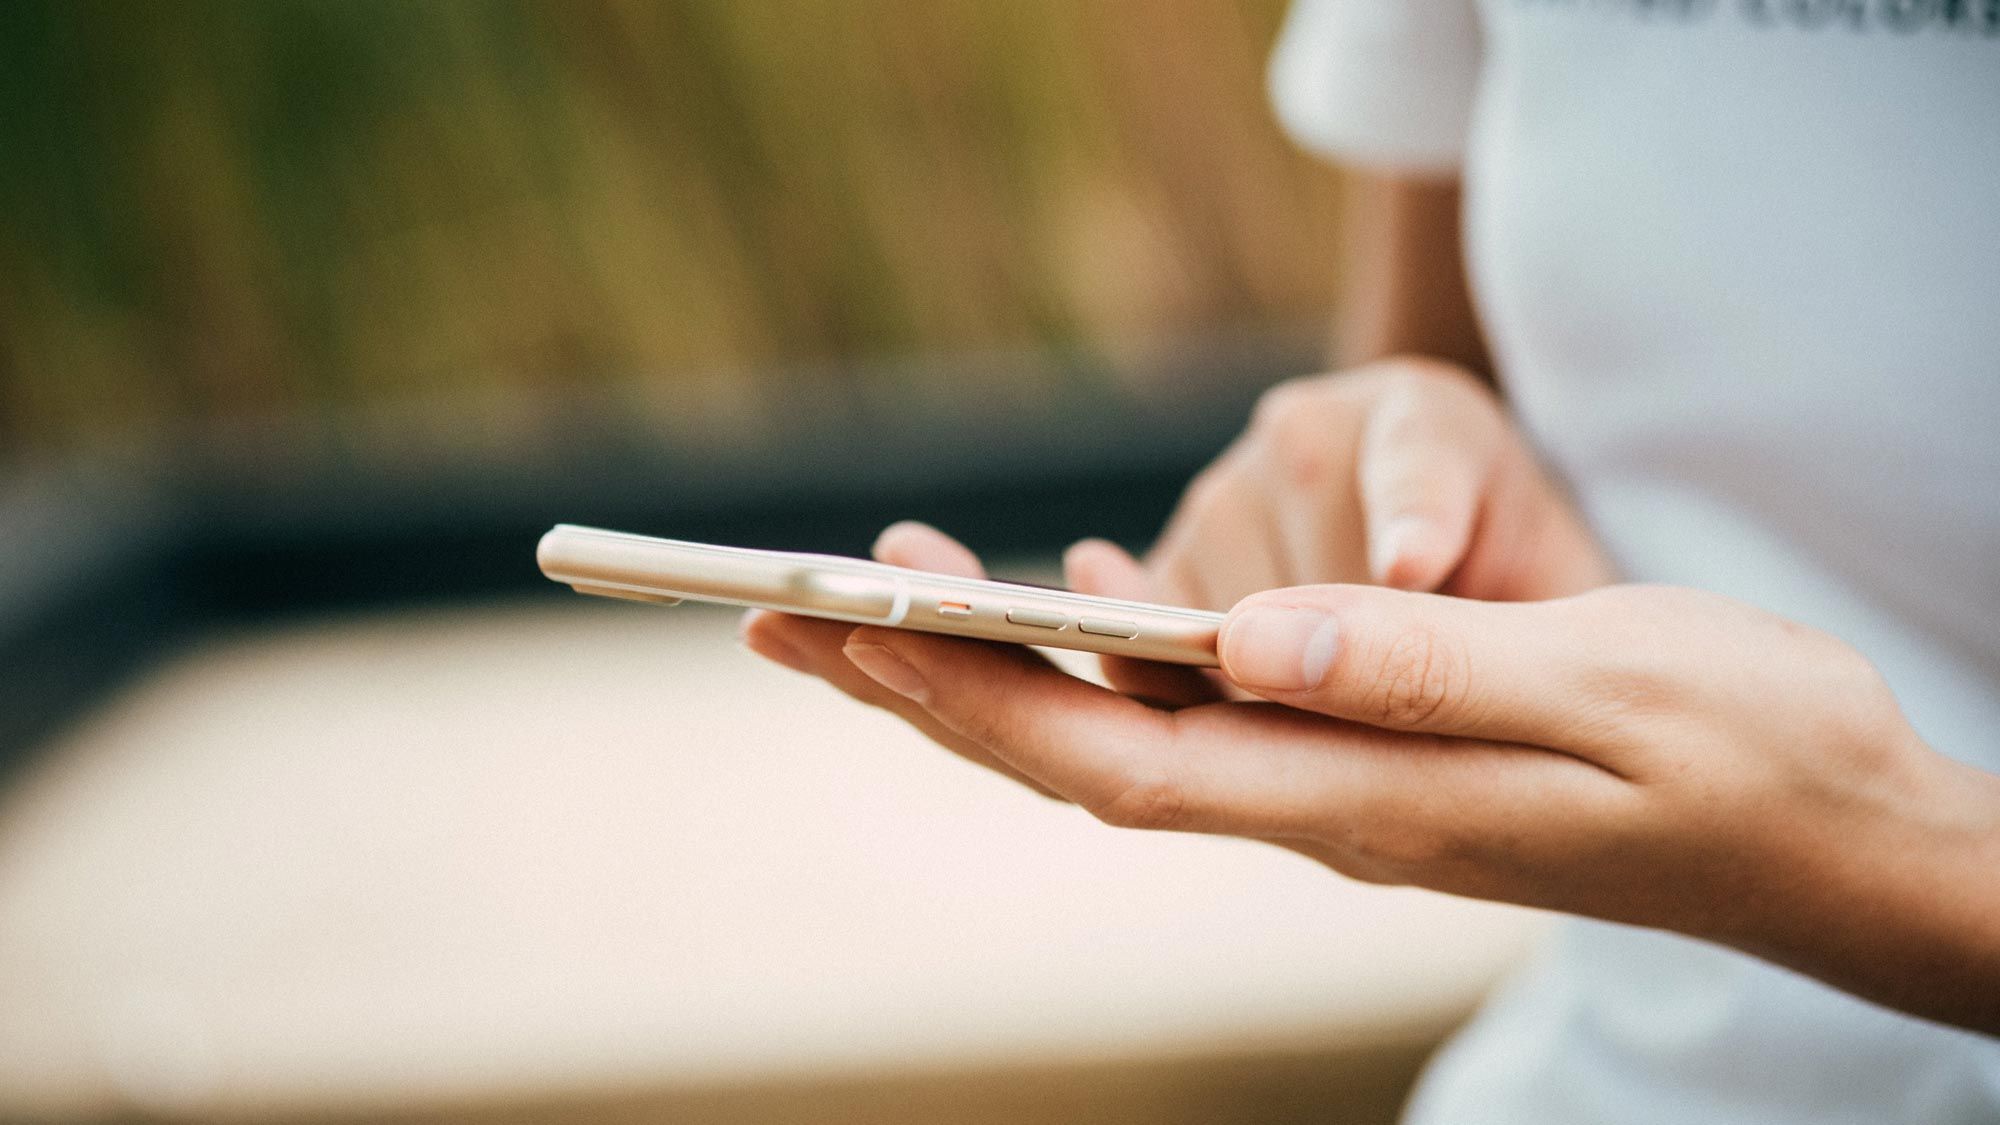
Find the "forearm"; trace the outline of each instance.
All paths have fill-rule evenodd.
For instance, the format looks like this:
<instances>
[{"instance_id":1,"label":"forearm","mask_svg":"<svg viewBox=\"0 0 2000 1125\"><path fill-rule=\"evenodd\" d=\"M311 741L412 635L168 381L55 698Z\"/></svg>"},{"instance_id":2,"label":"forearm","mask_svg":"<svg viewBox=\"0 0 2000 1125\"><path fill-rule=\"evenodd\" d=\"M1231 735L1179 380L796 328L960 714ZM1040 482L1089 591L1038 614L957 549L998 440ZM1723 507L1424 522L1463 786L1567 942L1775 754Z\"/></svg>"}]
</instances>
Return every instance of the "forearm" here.
<instances>
[{"instance_id":1,"label":"forearm","mask_svg":"<svg viewBox=\"0 0 2000 1125\"><path fill-rule=\"evenodd\" d=\"M1353 171L1346 213L1346 290L1334 348L1339 365L1352 366L1396 354L1420 354L1449 360L1491 377L1492 368L1470 294L1461 241L1461 191L1458 181L1402 178Z\"/></svg>"}]
</instances>

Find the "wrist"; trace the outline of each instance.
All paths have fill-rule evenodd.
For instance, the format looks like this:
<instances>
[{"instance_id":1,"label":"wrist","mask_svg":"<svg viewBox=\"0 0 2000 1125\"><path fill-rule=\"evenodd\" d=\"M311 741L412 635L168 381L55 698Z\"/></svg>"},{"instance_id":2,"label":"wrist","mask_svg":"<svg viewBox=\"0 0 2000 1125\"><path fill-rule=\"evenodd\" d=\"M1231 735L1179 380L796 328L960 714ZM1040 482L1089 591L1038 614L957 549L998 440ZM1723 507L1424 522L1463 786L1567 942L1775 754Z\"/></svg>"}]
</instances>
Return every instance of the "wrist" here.
<instances>
[{"instance_id":1,"label":"wrist","mask_svg":"<svg viewBox=\"0 0 2000 1125\"><path fill-rule=\"evenodd\" d=\"M1810 834L1812 854L1795 854L1790 879L1808 894L1788 897L1793 904L1761 938L1731 944L1891 1007L1950 1023L1992 1031L2000 1027L2000 778L1932 751L1910 734L1910 753L1893 755L1901 767L1877 789L1876 799L1824 833Z\"/></svg>"},{"instance_id":2,"label":"wrist","mask_svg":"<svg viewBox=\"0 0 2000 1125\"><path fill-rule=\"evenodd\" d=\"M2000 776L1930 752L1936 763L1936 809L1925 837L1929 845L1927 864L1946 876L1933 892L1941 907L1952 910L1960 923L1954 929L1964 937L1969 952L2000 959Z\"/></svg>"}]
</instances>

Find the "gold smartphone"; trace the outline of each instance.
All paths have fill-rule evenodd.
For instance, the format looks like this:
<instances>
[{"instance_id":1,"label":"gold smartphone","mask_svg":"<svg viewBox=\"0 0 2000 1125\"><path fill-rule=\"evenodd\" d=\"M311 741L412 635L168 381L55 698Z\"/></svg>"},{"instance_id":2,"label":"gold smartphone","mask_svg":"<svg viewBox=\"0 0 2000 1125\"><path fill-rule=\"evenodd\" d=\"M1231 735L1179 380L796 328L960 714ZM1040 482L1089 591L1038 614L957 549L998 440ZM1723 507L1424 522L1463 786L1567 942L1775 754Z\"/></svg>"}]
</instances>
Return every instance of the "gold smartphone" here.
<instances>
[{"instance_id":1,"label":"gold smartphone","mask_svg":"<svg viewBox=\"0 0 2000 1125\"><path fill-rule=\"evenodd\" d=\"M670 605L685 599L767 609L841 621L1207 667L1217 666L1216 643L1222 614L1111 599L1034 586L929 573L853 558L728 547L655 538L572 525L558 525L541 538L536 557L543 574L582 593Z\"/></svg>"}]
</instances>

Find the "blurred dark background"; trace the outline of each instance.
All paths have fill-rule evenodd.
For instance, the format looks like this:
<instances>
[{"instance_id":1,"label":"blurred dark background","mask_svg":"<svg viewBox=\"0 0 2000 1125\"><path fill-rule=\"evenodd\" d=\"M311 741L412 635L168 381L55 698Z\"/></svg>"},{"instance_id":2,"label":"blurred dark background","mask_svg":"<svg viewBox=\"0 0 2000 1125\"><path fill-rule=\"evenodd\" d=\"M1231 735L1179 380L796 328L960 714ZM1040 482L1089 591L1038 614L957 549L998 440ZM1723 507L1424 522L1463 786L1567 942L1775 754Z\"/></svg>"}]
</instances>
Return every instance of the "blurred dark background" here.
<instances>
[{"instance_id":1,"label":"blurred dark background","mask_svg":"<svg viewBox=\"0 0 2000 1125\"><path fill-rule=\"evenodd\" d=\"M893 519L929 519L1020 577L1050 579L1057 550L1084 534L1145 546L1192 474L1234 436L1262 388L1319 364L1334 295L1342 184L1279 136L1263 79L1283 0L265 0L237 2L14 0L0 5L0 1119L47 1121L773 1122L1390 1122L1419 1063L1522 947L1519 915L1344 881L1278 850L1235 841L1118 833L941 753L916 732L733 646L733 614L581 599L535 572L534 541L559 520L727 543L858 553Z\"/></svg>"},{"instance_id":2,"label":"blurred dark background","mask_svg":"<svg viewBox=\"0 0 2000 1125\"><path fill-rule=\"evenodd\" d=\"M527 545L558 519L749 543L857 552L889 518L935 518L986 550L1031 554L1089 532L1140 543L1157 527L1182 479L1233 432L1257 387L1312 365L1333 289L1334 177L1285 144L1264 105L1262 69L1282 4L928 0L805 3L453 2L97 3L19 0L0 9L0 653L7 665L0 742L17 753L158 647L209 623L345 604L462 597L536 588Z\"/></svg>"}]
</instances>

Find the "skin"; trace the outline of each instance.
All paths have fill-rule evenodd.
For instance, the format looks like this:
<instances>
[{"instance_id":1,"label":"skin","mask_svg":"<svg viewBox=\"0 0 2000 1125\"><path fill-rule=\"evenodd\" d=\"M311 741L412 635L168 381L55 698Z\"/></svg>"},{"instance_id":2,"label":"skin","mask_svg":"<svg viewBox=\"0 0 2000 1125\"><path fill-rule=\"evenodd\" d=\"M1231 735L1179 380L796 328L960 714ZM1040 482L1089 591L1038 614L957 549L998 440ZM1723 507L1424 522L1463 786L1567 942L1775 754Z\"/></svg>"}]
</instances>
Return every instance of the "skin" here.
<instances>
[{"instance_id":1,"label":"skin","mask_svg":"<svg viewBox=\"0 0 2000 1125\"><path fill-rule=\"evenodd\" d=\"M1840 640L1730 600L1694 590L1617 584L1602 551L1478 374L1435 359L1410 359L1285 384L1268 394L1244 436L1195 481L1145 564L1103 541L1077 543L1064 558L1069 585L1085 592L1230 610L1220 636L1220 674L1107 658L1104 687L1064 674L1030 649L757 612L745 618L744 640L756 652L896 714L958 754L1121 827L1229 834L1275 843L1363 881L1411 885L1673 931L1729 945L1916 1016L2000 1034L2000 778L1945 758L1921 742L1873 666ZM884 531L874 553L887 563L968 576L984 574L973 554L935 529L903 523Z\"/></svg>"},{"instance_id":2,"label":"skin","mask_svg":"<svg viewBox=\"0 0 2000 1125\"><path fill-rule=\"evenodd\" d=\"M1462 188L1457 178L1421 179L1347 172L1343 219L1344 243L1341 276L1348 279L1332 353L1340 367L1351 367L1393 355L1418 354L1442 359L1486 376L1493 370L1468 283L1461 237Z\"/></svg>"}]
</instances>

